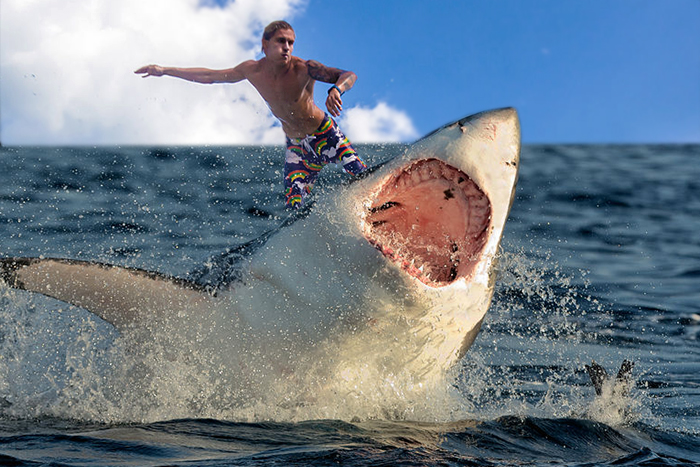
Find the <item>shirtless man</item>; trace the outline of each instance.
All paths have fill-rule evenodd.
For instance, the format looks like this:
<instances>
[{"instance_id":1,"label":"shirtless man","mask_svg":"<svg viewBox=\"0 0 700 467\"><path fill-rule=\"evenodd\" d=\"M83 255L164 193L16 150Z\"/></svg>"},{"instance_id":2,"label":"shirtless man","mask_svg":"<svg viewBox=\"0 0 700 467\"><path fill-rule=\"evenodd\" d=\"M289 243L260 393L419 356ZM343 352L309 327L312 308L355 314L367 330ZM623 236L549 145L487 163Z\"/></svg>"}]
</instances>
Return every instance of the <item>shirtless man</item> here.
<instances>
[{"instance_id":1,"label":"shirtless man","mask_svg":"<svg viewBox=\"0 0 700 467\"><path fill-rule=\"evenodd\" d=\"M204 68L179 68L150 65L139 68L135 73L145 75L142 77L167 75L199 83L235 83L247 79L257 90L280 121L286 136L287 149L285 155L284 177L286 206L295 209L300 207L311 190L322 167L331 162L343 165L345 172L356 175L365 170L366 166L332 118L339 116L342 109L341 95L352 88L357 78L353 72L327 67L316 61L301 59L292 55L295 37L292 27L285 21L276 21L265 27L261 46L265 56L259 60L249 60L229 69L215 70ZM314 85L316 81L332 83L325 103L330 116L314 104L313 96Z\"/></svg>"}]
</instances>

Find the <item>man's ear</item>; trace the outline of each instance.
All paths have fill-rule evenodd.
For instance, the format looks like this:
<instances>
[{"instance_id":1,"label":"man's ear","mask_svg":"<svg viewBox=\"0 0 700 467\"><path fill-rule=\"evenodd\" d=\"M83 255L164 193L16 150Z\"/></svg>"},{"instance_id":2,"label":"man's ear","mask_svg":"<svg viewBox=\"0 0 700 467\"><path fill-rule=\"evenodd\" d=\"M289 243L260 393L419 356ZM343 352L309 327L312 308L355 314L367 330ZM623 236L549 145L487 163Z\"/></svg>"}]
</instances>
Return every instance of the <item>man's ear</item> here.
<instances>
[{"instance_id":1,"label":"man's ear","mask_svg":"<svg viewBox=\"0 0 700 467\"><path fill-rule=\"evenodd\" d=\"M269 42L268 40L264 39L262 39L261 52L263 52L266 56L266 48Z\"/></svg>"}]
</instances>

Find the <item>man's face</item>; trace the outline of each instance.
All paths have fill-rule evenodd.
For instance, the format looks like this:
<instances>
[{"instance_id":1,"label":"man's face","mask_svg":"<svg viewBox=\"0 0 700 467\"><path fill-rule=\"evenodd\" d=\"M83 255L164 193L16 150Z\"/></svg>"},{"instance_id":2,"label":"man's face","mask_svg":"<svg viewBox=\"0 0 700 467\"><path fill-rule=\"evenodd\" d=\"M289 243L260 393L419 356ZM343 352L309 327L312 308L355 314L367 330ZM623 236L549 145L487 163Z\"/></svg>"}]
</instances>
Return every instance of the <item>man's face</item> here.
<instances>
[{"instance_id":1,"label":"man's face","mask_svg":"<svg viewBox=\"0 0 700 467\"><path fill-rule=\"evenodd\" d=\"M263 50L268 58L272 60L287 63L291 60L292 53L295 40L295 34L293 30L287 29L278 29L275 33L269 40L263 40Z\"/></svg>"}]
</instances>

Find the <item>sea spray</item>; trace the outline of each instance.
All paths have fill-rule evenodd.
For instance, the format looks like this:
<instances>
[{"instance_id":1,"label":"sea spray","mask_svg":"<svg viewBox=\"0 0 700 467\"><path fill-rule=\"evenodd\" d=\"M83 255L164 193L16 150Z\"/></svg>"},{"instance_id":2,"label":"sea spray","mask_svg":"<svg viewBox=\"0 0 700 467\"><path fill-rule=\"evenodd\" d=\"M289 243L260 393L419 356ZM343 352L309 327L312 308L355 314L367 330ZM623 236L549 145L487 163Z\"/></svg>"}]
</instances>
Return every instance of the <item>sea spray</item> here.
<instances>
[{"instance_id":1,"label":"sea spray","mask_svg":"<svg viewBox=\"0 0 700 467\"><path fill-rule=\"evenodd\" d=\"M54 417L102 423L144 423L177 418L211 418L242 421L276 420L294 421L318 418L444 420L454 411L457 393L449 380L428 384L406 371L391 374L381 363L370 361L371 349L365 349L365 355L320 354L301 362L293 355L286 357L299 370L293 373L280 368L285 359L270 359L270 355L280 355L289 350L283 346L273 350L274 340L248 329L236 336L222 320L223 313L161 321L154 319L145 328L135 328L119 334L110 326L81 309L52 300L8 289L3 286L2 316L4 333L2 341L0 367L1 396L8 404L2 410L5 415L19 418Z\"/></svg>"},{"instance_id":2,"label":"sea spray","mask_svg":"<svg viewBox=\"0 0 700 467\"><path fill-rule=\"evenodd\" d=\"M597 397L584 367L593 357L600 358L600 352L589 352L589 343L598 341L600 337L589 333L582 324L597 316L599 321L609 319L609 310L585 289L587 271L566 271L552 259L552 254L539 248L516 246L506 243L499 257L499 275L493 304L475 344L463 360L457 384L465 399L465 407L471 408L473 417L495 418L511 414L548 418L585 417L615 426L633 423L648 415L642 395L634 389L634 378L630 384L630 391L612 391L612 384L606 386L603 396ZM607 362L620 362L618 354L602 355Z\"/></svg>"}]
</instances>

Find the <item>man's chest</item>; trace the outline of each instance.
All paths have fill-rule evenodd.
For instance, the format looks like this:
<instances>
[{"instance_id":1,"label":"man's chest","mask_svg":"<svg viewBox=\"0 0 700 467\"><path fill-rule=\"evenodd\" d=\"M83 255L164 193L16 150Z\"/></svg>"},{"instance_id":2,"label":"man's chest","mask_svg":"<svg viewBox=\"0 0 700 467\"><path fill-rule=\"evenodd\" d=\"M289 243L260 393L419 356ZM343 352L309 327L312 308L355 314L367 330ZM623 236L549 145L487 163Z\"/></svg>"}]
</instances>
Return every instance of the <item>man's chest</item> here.
<instances>
[{"instance_id":1,"label":"man's chest","mask_svg":"<svg viewBox=\"0 0 700 467\"><path fill-rule=\"evenodd\" d=\"M250 80L253 85L268 103L279 105L288 104L293 104L301 100L307 99L311 97L313 92L313 80L307 76L303 77L291 74L288 76L275 77L267 76L261 76Z\"/></svg>"}]
</instances>

